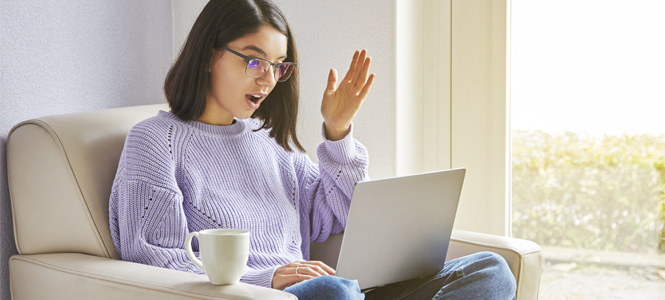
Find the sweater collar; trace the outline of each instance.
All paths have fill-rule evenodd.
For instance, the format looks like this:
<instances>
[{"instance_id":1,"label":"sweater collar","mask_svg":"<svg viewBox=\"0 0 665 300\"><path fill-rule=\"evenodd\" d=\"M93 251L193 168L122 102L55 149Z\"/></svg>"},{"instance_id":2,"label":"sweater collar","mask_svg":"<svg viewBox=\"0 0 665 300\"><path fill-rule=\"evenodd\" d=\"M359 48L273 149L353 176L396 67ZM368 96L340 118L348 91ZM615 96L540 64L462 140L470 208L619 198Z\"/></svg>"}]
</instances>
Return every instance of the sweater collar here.
<instances>
[{"instance_id":1,"label":"sweater collar","mask_svg":"<svg viewBox=\"0 0 665 300\"><path fill-rule=\"evenodd\" d=\"M166 118L183 123L201 131L209 134L214 136L223 137L230 137L239 136L250 128L247 125L245 120L239 119L234 118L234 123L230 125L213 125L193 120L183 120L174 114L166 111L160 110L158 113L158 117Z\"/></svg>"}]
</instances>

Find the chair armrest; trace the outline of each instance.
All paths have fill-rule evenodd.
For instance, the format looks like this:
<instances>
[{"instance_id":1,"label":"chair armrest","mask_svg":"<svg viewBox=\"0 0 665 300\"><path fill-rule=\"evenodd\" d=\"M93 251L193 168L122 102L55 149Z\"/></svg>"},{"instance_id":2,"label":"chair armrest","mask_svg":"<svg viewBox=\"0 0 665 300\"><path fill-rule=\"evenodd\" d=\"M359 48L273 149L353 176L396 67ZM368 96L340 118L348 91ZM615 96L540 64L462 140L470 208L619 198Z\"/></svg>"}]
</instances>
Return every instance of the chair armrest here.
<instances>
[{"instance_id":1,"label":"chair armrest","mask_svg":"<svg viewBox=\"0 0 665 300\"><path fill-rule=\"evenodd\" d=\"M294 295L278 290L242 283L224 286L211 285L206 276L118 260L76 253L58 253L60 254L13 255L9 261L11 293L14 300L37 299L164 299L285 299L298 300Z\"/></svg>"},{"instance_id":2,"label":"chair armrest","mask_svg":"<svg viewBox=\"0 0 665 300\"><path fill-rule=\"evenodd\" d=\"M501 255L507 262L516 279L517 285L517 291L516 300L533 300L538 299L538 294L542 269L542 249L536 244L530 241L514 238L472 232L459 230L453 230L446 258L447 261L456 258L483 251L490 251Z\"/></svg>"}]
</instances>

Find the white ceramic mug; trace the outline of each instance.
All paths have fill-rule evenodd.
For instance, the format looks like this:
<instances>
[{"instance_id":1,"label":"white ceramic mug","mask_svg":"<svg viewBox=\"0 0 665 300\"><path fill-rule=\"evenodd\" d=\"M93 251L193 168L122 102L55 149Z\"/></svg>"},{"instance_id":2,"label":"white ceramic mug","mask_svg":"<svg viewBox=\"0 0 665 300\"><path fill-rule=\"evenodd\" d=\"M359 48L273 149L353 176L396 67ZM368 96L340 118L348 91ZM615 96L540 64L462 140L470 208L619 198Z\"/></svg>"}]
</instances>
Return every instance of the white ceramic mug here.
<instances>
[{"instance_id":1,"label":"white ceramic mug","mask_svg":"<svg viewBox=\"0 0 665 300\"><path fill-rule=\"evenodd\" d=\"M185 246L187 254L191 261L205 272L209 278L210 282L215 285L225 285L238 283L245 269L248 260L249 250L249 239L250 235L249 231L233 229L210 229L197 232L193 232L188 235L185 242ZM201 260L197 259L192 250L191 245L191 240L195 235L199 241L199 249Z\"/></svg>"}]
</instances>

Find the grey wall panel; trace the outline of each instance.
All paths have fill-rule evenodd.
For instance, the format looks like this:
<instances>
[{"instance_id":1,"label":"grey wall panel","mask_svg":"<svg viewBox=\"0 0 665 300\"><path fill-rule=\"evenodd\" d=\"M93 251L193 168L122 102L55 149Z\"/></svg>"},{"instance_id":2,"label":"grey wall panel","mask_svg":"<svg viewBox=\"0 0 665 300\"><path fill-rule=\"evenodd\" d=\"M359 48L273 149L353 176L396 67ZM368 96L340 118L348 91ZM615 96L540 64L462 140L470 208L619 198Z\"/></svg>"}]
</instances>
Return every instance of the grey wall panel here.
<instances>
[{"instance_id":1,"label":"grey wall panel","mask_svg":"<svg viewBox=\"0 0 665 300\"><path fill-rule=\"evenodd\" d=\"M5 0L0 2L0 262L0 297L4 300L10 300L8 268L8 258L16 252L12 228L12 219L6 173L6 137L12 126L24 120L40 116L164 102L162 87L164 78L172 61L172 33L171 2L162 0L138 1L91 1Z\"/></svg>"}]
</instances>

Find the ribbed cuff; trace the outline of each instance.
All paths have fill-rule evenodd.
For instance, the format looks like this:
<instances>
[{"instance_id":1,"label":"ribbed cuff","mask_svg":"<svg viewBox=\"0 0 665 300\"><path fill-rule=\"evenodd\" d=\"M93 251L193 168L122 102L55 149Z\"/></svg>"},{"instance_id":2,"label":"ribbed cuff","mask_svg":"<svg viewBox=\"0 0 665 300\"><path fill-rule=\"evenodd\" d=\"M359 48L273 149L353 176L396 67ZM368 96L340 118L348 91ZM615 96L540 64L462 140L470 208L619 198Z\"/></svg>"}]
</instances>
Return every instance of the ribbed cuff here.
<instances>
[{"instance_id":1,"label":"ribbed cuff","mask_svg":"<svg viewBox=\"0 0 665 300\"><path fill-rule=\"evenodd\" d=\"M251 269L247 271L243 275L241 279L242 282L246 283L265 287L272 288L272 280L274 276L275 271L280 266L275 266L270 268L261 270L253 270Z\"/></svg>"},{"instance_id":2,"label":"ribbed cuff","mask_svg":"<svg viewBox=\"0 0 665 300\"><path fill-rule=\"evenodd\" d=\"M334 161L340 164L345 165L351 164L354 160L357 154L356 147L356 142L353 136L353 123L351 123L349 127L349 131L346 136L342 139L337 141L331 141L326 139L325 128L325 123L322 124L322 136L325 142L323 143L327 156Z\"/></svg>"}]
</instances>

